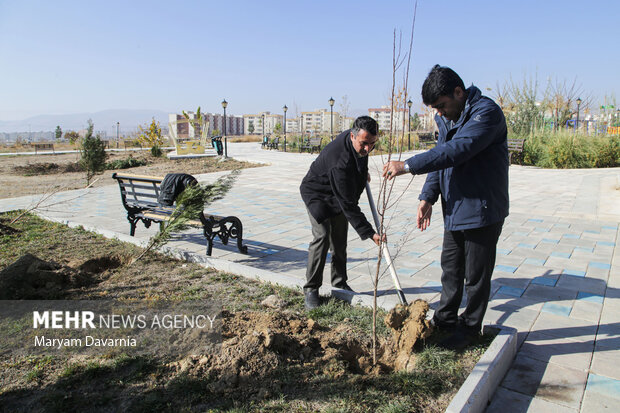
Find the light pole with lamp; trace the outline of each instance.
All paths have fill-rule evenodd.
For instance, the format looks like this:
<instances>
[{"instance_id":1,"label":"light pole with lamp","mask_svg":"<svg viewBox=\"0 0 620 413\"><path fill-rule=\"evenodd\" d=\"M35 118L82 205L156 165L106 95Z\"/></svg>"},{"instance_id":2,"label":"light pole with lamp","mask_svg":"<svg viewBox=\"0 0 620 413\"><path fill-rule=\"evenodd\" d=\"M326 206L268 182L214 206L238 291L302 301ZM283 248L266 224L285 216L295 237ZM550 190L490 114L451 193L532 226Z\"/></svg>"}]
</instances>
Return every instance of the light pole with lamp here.
<instances>
[{"instance_id":1,"label":"light pole with lamp","mask_svg":"<svg viewBox=\"0 0 620 413\"><path fill-rule=\"evenodd\" d=\"M576 131L578 130L579 126L579 120L580 110L580 106L582 102L582 100L578 97L576 101L577 103L577 110L576 127Z\"/></svg>"},{"instance_id":2,"label":"light pole with lamp","mask_svg":"<svg viewBox=\"0 0 620 413\"><path fill-rule=\"evenodd\" d=\"M412 102L410 99L407 101L408 111L408 150L411 150L410 145L411 119L411 110Z\"/></svg>"},{"instance_id":3,"label":"light pole with lamp","mask_svg":"<svg viewBox=\"0 0 620 413\"><path fill-rule=\"evenodd\" d=\"M330 121L331 125L330 127L331 141L333 141L333 106L335 102L333 98L334 97L330 97L329 101L328 101L330 105Z\"/></svg>"},{"instance_id":4,"label":"light pole with lamp","mask_svg":"<svg viewBox=\"0 0 620 413\"><path fill-rule=\"evenodd\" d=\"M283 107L284 117L284 126L283 124L284 132L284 152L286 152L286 115L288 108L285 104Z\"/></svg>"},{"instance_id":5,"label":"light pole with lamp","mask_svg":"<svg viewBox=\"0 0 620 413\"><path fill-rule=\"evenodd\" d=\"M265 118L265 115L263 112L262 117L262 130L263 136L266 136Z\"/></svg>"},{"instance_id":6,"label":"light pole with lamp","mask_svg":"<svg viewBox=\"0 0 620 413\"><path fill-rule=\"evenodd\" d=\"M120 122L117 121L116 125L117 127L117 148L119 148L120 143L120 139L119 128Z\"/></svg>"},{"instance_id":7,"label":"light pole with lamp","mask_svg":"<svg viewBox=\"0 0 620 413\"><path fill-rule=\"evenodd\" d=\"M227 109L228 102L224 99L221 103L221 104L223 108L223 127L224 147L224 158L227 158L227 147L226 126L226 107Z\"/></svg>"}]
</instances>

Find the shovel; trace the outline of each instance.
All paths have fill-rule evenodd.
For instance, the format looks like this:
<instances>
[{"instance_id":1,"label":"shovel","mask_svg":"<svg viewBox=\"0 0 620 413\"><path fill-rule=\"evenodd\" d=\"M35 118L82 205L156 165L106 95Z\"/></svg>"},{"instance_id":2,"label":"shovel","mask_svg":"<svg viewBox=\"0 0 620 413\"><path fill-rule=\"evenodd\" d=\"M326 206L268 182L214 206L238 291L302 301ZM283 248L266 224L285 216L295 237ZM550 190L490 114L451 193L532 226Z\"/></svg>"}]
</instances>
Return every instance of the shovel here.
<instances>
[{"instance_id":1,"label":"shovel","mask_svg":"<svg viewBox=\"0 0 620 413\"><path fill-rule=\"evenodd\" d=\"M382 242L382 252L384 259L385 259L392 277L399 300L402 305L407 305L406 297L402 289L399 281L386 243ZM380 224L379 218L373 198L371 193L370 186L368 182L366 182L366 190L371 210L377 230L377 234L379 232Z\"/></svg>"}]
</instances>

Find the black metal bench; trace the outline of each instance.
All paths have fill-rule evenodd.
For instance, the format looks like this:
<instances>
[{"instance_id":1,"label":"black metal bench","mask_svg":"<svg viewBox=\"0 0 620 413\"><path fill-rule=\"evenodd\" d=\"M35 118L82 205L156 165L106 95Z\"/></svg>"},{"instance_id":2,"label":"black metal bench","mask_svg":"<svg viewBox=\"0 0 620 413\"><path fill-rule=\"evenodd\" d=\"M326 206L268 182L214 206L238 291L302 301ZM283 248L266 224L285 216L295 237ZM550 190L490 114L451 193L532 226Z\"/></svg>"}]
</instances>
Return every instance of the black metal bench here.
<instances>
[{"instance_id":1,"label":"black metal bench","mask_svg":"<svg viewBox=\"0 0 620 413\"><path fill-rule=\"evenodd\" d=\"M310 138L304 142L299 146L299 150L300 154L303 150L308 150L309 153L313 153L315 149L319 152L321 151L321 147L322 139L321 137L314 137Z\"/></svg>"},{"instance_id":2,"label":"black metal bench","mask_svg":"<svg viewBox=\"0 0 620 413\"><path fill-rule=\"evenodd\" d=\"M515 152L517 154L520 164L524 163L523 162L523 152L525 139L517 139L511 138L513 139L507 139L507 142L509 154L509 164L512 163L512 156Z\"/></svg>"},{"instance_id":3,"label":"black metal bench","mask_svg":"<svg viewBox=\"0 0 620 413\"><path fill-rule=\"evenodd\" d=\"M162 224L169 219L175 207L166 206L159 203L158 199L162 177L113 173L112 178L116 179L119 185L123 205L127 211L127 218L130 224L130 235L134 237L137 222L142 221L147 229L154 222ZM202 211L197 218L188 223L193 226L202 227L204 235L207 240L207 256L212 254L213 240L217 235L223 244L227 245L229 239L237 239L237 247L241 253L247 254L247 246L243 246L243 230L241 221L235 216L224 217L212 215L206 215Z\"/></svg>"}]
</instances>

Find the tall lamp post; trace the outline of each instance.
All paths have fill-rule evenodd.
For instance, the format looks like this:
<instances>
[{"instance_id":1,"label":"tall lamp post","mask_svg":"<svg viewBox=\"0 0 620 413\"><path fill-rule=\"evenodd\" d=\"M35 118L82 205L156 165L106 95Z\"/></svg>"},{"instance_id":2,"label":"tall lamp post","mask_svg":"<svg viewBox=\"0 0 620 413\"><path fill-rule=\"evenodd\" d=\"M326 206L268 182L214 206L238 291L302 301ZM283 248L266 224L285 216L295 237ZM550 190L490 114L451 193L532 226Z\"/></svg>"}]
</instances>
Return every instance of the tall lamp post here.
<instances>
[{"instance_id":1,"label":"tall lamp post","mask_svg":"<svg viewBox=\"0 0 620 413\"><path fill-rule=\"evenodd\" d=\"M411 116L411 110L412 102L410 99L407 101L408 111L408 150L412 149L411 148L410 146L410 142Z\"/></svg>"},{"instance_id":2,"label":"tall lamp post","mask_svg":"<svg viewBox=\"0 0 620 413\"><path fill-rule=\"evenodd\" d=\"M576 126L576 130L578 130L579 126L579 120L580 110L580 106L582 102L583 101L579 98L578 97L576 101L577 103L577 111Z\"/></svg>"},{"instance_id":3,"label":"tall lamp post","mask_svg":"<svg viewBox=\"0 0 620 413\"><path fill-rule=\"evenodd\" d=\"M333 106L335 102L332 96L329 100L330 108L330 121L331 125L330 127L331 141L333 141Z\"/></svg>"},{"instance_id":4,"label":"tall lamp post","mask_svg":"<svg viewBox=\"0 0 620 413\"><path fill-rule=\"evenodd\" d=\"M284 126L283 124L284 130L284 152L286 152L286 115L288 108L285 104L283 107L284 117Z\"/></svg>"},{"instance_id":5,"label":"tall lamp post","mask_svg":"<svg viewBox=\"0 0 620 413\"><path fill-rule=\"evenodd\" d=\"M265 118L265 115L263 112L262 117L262 130L263 136L266 136Z\"/></svg>"},{"instance_id":6,"label":"tall lamp post","mask_svg":"<svg viewBox=\"0 0 620 413\"><path fill-rule=\"evenodd\" d=\"M228 103L225 99L221 102L221 104L223 108L223 125L224 145L224 158L227 158L227 147L226 126L226 110Z\"/></svg>"},{"instance_id":7,"label":"tall lamp post","mask_svg":"<svg viewBox=\"0 0 620 413\"><path fill-rule=\"evenodd\" d=\"M116 125L117 127L117 148L119 148L120 143L120 139L119 130L120 122L117 121Z\"/></svg>"}]
</instances>

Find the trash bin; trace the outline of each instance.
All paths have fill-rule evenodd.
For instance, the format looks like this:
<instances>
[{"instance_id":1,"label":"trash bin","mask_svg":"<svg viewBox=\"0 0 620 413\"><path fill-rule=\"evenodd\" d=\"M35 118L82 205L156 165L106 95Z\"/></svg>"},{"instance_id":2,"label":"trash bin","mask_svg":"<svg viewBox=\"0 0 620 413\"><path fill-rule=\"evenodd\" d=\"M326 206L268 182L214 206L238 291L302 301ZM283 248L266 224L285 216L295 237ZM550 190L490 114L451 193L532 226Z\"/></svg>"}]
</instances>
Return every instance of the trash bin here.
<instances>
[{"instance_id":1,"label":"trash bin","mask_svg":"<svg viewBox=\"0 0 620 413\"><path fill-rule=\"evenodd\" d=\"M223 155L223 150L222 137L220 136L215 136L211 138L211 140L213 148L215 148L217 153L219 156Z\"/></svg>"}]
</instances>

